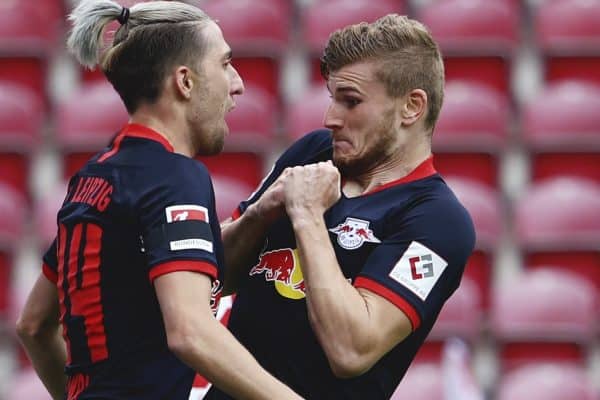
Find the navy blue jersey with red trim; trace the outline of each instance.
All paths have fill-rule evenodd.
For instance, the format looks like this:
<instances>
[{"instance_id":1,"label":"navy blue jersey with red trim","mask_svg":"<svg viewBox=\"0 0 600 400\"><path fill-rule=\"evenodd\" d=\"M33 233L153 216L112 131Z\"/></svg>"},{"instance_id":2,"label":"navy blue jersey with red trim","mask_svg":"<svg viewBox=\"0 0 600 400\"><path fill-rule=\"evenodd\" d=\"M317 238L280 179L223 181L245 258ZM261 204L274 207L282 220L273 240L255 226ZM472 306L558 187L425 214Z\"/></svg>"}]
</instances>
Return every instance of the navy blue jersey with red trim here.
<instances>
[{"instance_id":1,"label":"navy blue jersey with red trim","mask_svg":"<svg viewBox=\"0 0 600 400\"><path fill-rule=\"evenodd\" d=\"M222 280L223 250L215 207L213 187L207 169L196 160L174 153L171 145L159 134L141 125L128 124L112 144L94 157L70 180L67 196L57 216L58 236L44 257L44 274L57 285L60 303L60 318L68 351L67 367L69 399L188 399L195 372L179 360L169 351L161 312L153 284L157 277L175 271L193 271L209 275L213 282L213 309L216 310Z\"/></svg>"},{"instance_id":2,"label":"navy blue jersey with red trim","mask_svg":"<svg viewBox=\"0 0 600 400\"><path fill-rule=\"evenodd\" d=\"M431 328L444 303L458 287L467 260L473 249L475 238L473 225L469 215L436 171L431 157L405 177L357 197L349 198L344 196L325 213L324 218L337 259L345 276L355 287L367 289L387 299L406 314L413 326L412 333L383 357L367 372L357 378L341 379L335 377L308 321L305 299L305 288L294 236L289 219L281 218L269 230L265 246L257 260L251 260L249 275L239 288L229 321L229 328L266 369L308 399L389 399ZM332 156L332 145L329 130L319 130L305 136L284 153L256 192L238 208L240 214L265 191L286 167L330 160ZM214 387L206 399L230 398Z\"/></svg>"}]
</instances>

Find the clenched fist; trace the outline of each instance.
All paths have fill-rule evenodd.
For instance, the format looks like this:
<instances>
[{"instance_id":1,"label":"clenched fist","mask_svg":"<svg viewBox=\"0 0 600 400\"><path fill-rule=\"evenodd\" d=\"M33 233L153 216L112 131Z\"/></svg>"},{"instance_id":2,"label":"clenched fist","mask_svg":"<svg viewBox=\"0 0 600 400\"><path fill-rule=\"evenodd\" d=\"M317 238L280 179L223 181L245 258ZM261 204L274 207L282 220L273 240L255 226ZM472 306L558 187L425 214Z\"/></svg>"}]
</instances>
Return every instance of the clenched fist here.
<instances>
[{"instance_id":1,"label":"clenched fist","mask_svg":"<svg viewBox=\"0 0 600 400\"><path fill-rule=\"evenodd\" d=\"M321 217L325 211L338 201L341 195L340 184L340 174L337 168L330 161L302 166L299 166L286 169L282 180L283 186L285 207L288 215L293 221L296 218L311 216Z\"/></svg>"}]
</instances>

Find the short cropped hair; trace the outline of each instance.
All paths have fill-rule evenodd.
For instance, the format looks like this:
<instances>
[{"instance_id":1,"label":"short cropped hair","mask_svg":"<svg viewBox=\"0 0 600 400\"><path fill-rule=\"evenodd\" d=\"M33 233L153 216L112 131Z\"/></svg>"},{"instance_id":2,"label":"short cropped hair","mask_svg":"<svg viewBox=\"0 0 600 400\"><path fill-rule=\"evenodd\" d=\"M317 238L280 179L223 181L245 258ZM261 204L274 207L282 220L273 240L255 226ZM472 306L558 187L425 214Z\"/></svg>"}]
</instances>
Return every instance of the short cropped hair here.
<instances>
[{"instance_id":1,"label":"short cropped hair","mask_svg":"<svg viewBox=\"0 0 600 400\"><path fill-rule=\"evenodd\" d=\"M385 85L388 96L396 98L403 96L415 89L423 89L428 97L428 110L425 121L425 128L432 131L439 115L443 100L444 68L441 54L438 46L425 26L419 22L396 14L389 14L372 23L363 22L340 29L331 34L321 59L321 74L327 80L331 72L335 72L348 65L364 61L381 61L376 77Z\"/></svg>"},{"instance_id":2,"label":"short cropped hair","mask_svg":"<svg viewBox=\"0 0 600 400\"><path fill-rule=\"evenodd\" d=\"M82 65L92 69L99 64L102 70L120 96L130 114L134 113L142 102L153 104L160 95L163 82L169 70L178 65L187 65L191 67L199 67L201 57L205 54L205 42L202 36L201 29L211 18L198 8L184 3L173 1L154 1L136 4L129 9L126 19L122 7L111 0L82 0L69 17L73 28L66 45ZM115 34L112 45L104 50L102 41L103 31L108 23L120 19L121 25Z\"/></svg>"}]
</instances>

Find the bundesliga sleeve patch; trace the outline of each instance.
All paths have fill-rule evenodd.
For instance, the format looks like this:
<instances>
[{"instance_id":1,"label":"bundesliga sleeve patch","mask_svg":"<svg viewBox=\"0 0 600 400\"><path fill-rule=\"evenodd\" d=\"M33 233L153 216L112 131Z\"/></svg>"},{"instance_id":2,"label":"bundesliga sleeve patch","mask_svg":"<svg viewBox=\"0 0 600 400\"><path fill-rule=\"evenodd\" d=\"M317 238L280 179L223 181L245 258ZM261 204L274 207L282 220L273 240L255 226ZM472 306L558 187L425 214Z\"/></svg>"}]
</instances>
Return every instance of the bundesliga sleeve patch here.
<instances>
[{"instance_id":1,"label":"bundesliga sleeve patch","mask_svg":"<svg viewBox=\"0 0 600 400\"><path fill-rule=\"evenodd\" d=\"M410 290L420 298L425 301L437 281L449 263L434 252L419 242L413 241L393 268L389 274L390 277Z\"/></svg>"},{"instance_id":2,"label":"bundesliga sleeve patch","mask_svg":"<svg viewBox=\"0 0 600 400\"><path fill-rule=\"evenodd\" d=\"M146 235L143 239L144 246L150 249L165 248L171 251L192 250L202 250L213 253L213 240L212 231L208 222L209 221L207 208L196 205L176 205L165 208L167 223L155 228Z\"/></svg>"},{"instance_id":3,"label":"bundesliga sleeve patch","mask_svg":"<svg viewBox=\"0 0 600 400\"><path fill-rule=\"evenodd\" d=\"M170 206L165 208L167 222L170 223L179 221L190 220L198 220L203 221L209 223L208 211L205 207L197 205L176 205Z\"/></svg>"}]
</instances>

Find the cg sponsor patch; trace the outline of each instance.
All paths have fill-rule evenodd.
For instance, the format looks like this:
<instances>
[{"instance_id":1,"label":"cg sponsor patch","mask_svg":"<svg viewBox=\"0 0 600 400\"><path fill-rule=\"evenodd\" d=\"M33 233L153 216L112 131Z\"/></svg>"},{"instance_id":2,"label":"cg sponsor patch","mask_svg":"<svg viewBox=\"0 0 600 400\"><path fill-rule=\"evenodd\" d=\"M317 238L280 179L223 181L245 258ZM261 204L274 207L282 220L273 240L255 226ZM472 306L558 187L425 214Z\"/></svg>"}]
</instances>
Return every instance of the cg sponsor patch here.
<instances>
[{"instance_id":1,"label":"cg sponsor patch","mask_svg":"<svg viewBox=\"0 0 600 400\"><path fill-rule=\"evenodd\" d=\"M419 242L413 241L390 272L389 276L413 292L424 301L443 272L448 264L446 261L434 252Z\"/></svg>"}]
</instances>

